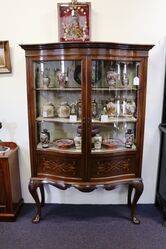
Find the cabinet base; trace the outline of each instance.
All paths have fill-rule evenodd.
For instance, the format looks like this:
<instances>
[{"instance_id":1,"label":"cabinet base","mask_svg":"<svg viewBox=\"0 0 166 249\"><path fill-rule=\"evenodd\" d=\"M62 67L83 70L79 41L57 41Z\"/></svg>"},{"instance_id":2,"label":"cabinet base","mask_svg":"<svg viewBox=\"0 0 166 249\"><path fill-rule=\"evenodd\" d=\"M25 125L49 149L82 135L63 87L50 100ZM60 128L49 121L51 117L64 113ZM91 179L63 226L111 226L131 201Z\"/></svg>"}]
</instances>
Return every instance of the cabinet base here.
<instances>
[{"instance_id":1,"label":"cabinet base","mask_svg":"<svg viewBox=\"0 0 166 249\"><path fill-rule=\"evenodd\" d=\"M95 185L91 182L87 183L82 183L77 185L71 184L67 184L63 182L58 181L56 182L48 179L36 178L31 178L29 184L29 190L35 202L36 208L36 212L35 216L32 220L32 222L36 224L40 222L41 216L41 207L44 206L45 200L44 188L44 184L49 184L54 186L58 188L58 189L65 190L71 187L71 186L74 187L83 192L90 192L97 188L99 186L101 187L101 183L100 185ZM128 205L131 209L131 221L135 224L140 224L140 220L135 216L137 203L143 191L143 184L142 179L138 178L134 178L136 179L124 180L116 182L110 182L109 184L103 185L102 184L103 189L108 190L108 191L113 189L120 185L128 185ZM39 195L37 189L39 189L41 194L41 199L40 201ZM135 190L134 196L132 199L132 194L134 188Z\"/></svg>"},{"instance_id":2,"label":"cabinet base","mask_svg":"<svg viewBox=\"0 0 166 249\"><path fill-rule=\"evenodd\" d=\"M11 211L6 211L5 213L5 211L2 213L0 213L0 223L1 221L5 222L3 221L7 222L11 222L16 221L16 219L18 215L23 204L23 200L22 198L16 206L15 210Z\"/></svg>"}]
</instances>

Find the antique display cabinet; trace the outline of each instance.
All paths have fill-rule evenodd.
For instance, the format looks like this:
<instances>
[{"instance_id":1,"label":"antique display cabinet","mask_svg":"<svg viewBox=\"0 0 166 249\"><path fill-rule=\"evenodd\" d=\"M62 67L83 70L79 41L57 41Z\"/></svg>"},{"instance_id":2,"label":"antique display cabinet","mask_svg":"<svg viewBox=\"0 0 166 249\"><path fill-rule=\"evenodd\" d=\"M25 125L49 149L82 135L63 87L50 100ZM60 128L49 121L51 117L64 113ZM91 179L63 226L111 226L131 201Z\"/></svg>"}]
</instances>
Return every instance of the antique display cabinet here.
<instances>
[{"instance_id":1,"label":"antique display cabinet","mask_svg":"<svg viewBox=\"0 0 166 249\"><path fill-rule=\"evenodd\" d=\"M143 183L141 177L141 170L143 146L146 90L147 66L148 51L153 47L149 45L137 45L91 42L83 43L63 43L31 45L21 45L26 53L29 124L31 163L32 174L29 185L29 190L36 203L36 214L32 222L39 223L41 215L41 207L44 203L44 184L50 184L60 189L65 190L72 186L83 192L90 192L101 186L106 190L111 190L121 184L129 185L128 196L128 203L131 207L131 219L136 224L140 223L135 214L136 204L143 191ZM136 189L133 198L131 198L133 189ZM40 189L41 195L40 199L37 189Z\"/></svg>"}]
</instances>

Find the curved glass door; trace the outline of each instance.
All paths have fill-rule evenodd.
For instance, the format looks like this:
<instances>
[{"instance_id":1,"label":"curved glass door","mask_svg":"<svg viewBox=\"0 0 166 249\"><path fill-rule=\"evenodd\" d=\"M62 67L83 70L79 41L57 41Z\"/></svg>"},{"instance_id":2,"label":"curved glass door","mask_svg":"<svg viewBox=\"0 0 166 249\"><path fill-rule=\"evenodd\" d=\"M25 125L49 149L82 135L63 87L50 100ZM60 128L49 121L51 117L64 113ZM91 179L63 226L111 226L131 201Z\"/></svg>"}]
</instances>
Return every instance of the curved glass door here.
<instances>
[{"instance_id":1,"label":"curved glass door","mask_svg":"<svg viewBox=\"0 0 166 249\"><path fill-rule=\"evenodd\" d=\"M92 126L91 131L92 135L91 150L92 153L106 153L122 151L132 151L136 150L137 144L136 138L137 136L137 97L139 82L139 71L140 63L133 61L101 60L92 60L92 78L91 82L92 90L91 98Z\"/></svg>"},{"instance_id":2,"label":"curved glass door","mask_svg":"<svg viewBox=\"0 0 166 249\"><path fill-rule=\"evenodd\" d=\"M54 61L48 61L34 62L34 82L36 97L36 130L37 149L48 151L53 151L69 153L81 153L82 141L82 103L82 70L81 61L71 60L58 60Z\"/></svg>"}]
</instances>

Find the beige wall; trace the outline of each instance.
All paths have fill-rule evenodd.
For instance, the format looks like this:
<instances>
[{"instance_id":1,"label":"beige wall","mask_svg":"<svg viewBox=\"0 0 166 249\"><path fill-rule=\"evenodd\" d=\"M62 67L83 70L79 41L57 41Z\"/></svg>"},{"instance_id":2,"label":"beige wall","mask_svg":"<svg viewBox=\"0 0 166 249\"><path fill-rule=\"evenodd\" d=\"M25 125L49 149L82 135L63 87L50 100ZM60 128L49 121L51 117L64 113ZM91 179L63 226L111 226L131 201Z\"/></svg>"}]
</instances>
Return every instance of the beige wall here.
<instances>
[{"instance_id":1,"label":"beige wall","mask_svg":"<svg viewBox=\"0 0 166 249\"><path fill-rule=\"evenodd\" d=\"M20 48L18 44L23 43L46 43L58 41L57 32L58 28L57 21L57 15L56 0L31 0L27 1L23 0L17 0L13 1L9 0L4 1L0 0L1 11L0 18L1 27L0 28L0 40L9 40L11 48L11 56L13 73L8 75L0 75L0 119L3 123L3 129L0 133L0 138L4 140L11 140L17 142L20 148L20 160L21 180L23 196L26 202L32 201L28 192L27 186L30 175L30 170L28 140L27 106L26 93L26 85L25 64L24 51ZM163 0L138 0L115 0L92 0L92 41L104 41L136 43L156 43L165 36L166 14L165 16L166 2ZM163 64L164 60L163 53L163 44L161 44L151 53L149 69L147 116L145 140L144 160L143 167L143 174L145 185L145 191L141 199L142 203L150 203L154 201L155 185L157 169L157 162L159 138L157 126L160 119L161 113L162 93L161 88L163 84ZM123 193L127 191L123 188L110 192L99 190L89 194L84 194L72 189L64 192L58 190L52 191L52 188L46 188L46 192L51 192L46 201L51 202L78 203L125 203L126 197ZM152 113L151 107L154 103L156 101L155 108ZM156 91L156 83L158 86Z\"/></svg>"}]
</instances>

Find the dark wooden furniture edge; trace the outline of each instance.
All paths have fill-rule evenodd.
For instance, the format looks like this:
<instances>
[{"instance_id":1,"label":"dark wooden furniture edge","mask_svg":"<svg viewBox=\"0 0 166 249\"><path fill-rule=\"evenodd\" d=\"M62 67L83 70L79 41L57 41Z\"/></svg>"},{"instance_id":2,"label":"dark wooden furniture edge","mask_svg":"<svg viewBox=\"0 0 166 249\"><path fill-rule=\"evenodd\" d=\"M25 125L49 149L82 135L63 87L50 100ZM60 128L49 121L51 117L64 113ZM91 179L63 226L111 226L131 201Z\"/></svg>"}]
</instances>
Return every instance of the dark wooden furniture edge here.
<instances>
[{"instance_id":1,"label":"dark wooden furniture edge","mask_svg":"<svg viewBox=\"0 0 166 249\"><path fill-rule=\"evenodd\" d=\"M6 213L2 214L4 213L0 213L0 222L3 221L11 221L11 222L15 221L19 213L24 202L23 199L20 199L20 200L17 205L15 210L13 210L13 212Z\"/></svg>"},{"instance_id":2,"label":"dark wooden furniture edge","mask_svg":"<svg viewBox=\"0 0 166 249\"><path fill-rule=\"evenodd\" d=\"M82 42L76 43L66 42L64 43L57 43L39 44L20 44L20 47L24 49L25 50L40 50L57 49L76 48L104 48L113 49L130 50L145 51L149 51L155 45L146 44L148 45L131 44L119 43L101 42Z\"/></svg>"},{"instance_id":3,"label":"dark wooden furniture edge","mask_svg":"<svg viewBox=\"0 0 166 249\"><path fill-rule=\"evenodd\" d=\"M120 185L127 185L129 186L128 193L128 206L131 207L131 219L134 224L140 224L140 220L135 216L136 208L137 203L143 191L144 186L141 178L136 178L124 180L116 181L105 184L100 184L96 183L96 184L88 182L78 183L80 184L69 183L65 183L62 181L57 181L45 178L37 178L33 177L30 179L29 186L29 190L36 203L36 212L35 216L32 221L32 222L36 224L40 222L41 216L41 208L45 203L44 184L49 184L61 190L65 190L71 187L75 187L77 189L82 192L91 192L99 187L104 189L108 191L113 189ZM41 194L41 198L39 198L39 195L37 189L39 188ZM134 188L136 190L135 191L133 199L132 201L132 194Z\"/></svg>"}]
</instances>

